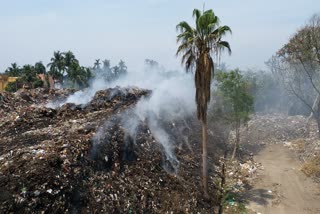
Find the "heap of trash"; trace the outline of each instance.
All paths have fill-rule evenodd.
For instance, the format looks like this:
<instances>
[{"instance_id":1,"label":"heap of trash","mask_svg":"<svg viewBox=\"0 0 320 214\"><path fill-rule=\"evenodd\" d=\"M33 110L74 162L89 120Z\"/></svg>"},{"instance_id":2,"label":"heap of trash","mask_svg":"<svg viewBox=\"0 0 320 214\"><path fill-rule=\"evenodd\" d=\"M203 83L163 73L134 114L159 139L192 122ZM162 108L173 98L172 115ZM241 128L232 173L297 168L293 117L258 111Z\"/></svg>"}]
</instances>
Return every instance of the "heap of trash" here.
<instances>
[{"instance_id":1,"label":"heap of trash","mask_svg":"<svg viewBox=\"0 0 320 214\"><path fill-rule=\"evenodd\" d=\"M216 202L205 200L201 186L201 140L196 136L191 137L191 132L185 131L185 137L190 137L189 144L179 144L173 151L176 157L174 161L166 156L163 146L159 144L146 123L142 121L137 127L136 136L128 135L124 126L126 122L123 118L123 114L129 114L131 110L141 98L147 99L152 91L135 88L116 88L98 91L90 102L84 105L78 105L71 103L64 103L67 97L76 91L59 89L49 90L40 89L30 90L22 90L13 94L4 92L0 93L0 213L63 213L67 212L76 213L209 213L214 211ZM214 166L213 161L209 159L209 193L213 196L216 192L212 180ZM201 133L198 122L192 122L190 126L195 128L197 133ZM58 101L62 104L54 108L50 108L48 103ZM171 129L180 121L174 121L166 126Z\"/></svg>"}]
</instances>

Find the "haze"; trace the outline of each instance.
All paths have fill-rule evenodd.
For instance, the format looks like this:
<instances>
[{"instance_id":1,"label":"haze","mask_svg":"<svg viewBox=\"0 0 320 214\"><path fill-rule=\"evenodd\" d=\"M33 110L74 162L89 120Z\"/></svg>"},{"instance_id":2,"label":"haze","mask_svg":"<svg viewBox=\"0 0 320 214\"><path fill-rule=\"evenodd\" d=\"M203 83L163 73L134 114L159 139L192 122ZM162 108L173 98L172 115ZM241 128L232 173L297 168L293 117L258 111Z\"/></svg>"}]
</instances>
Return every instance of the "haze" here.
<instances>
[{"instance_id":1,"label":"haze","mask_svg":"<svg viewBox=\"0 0 320 214\"><path fill-rule=\"evenodd\" d=\"M27 64L32 64L40 60L47 64L55 50L65 51L69 50L73 51L82 64L86 66L91 66L96 58L107 58L116 64L120 58L125 60L130 70L137 70L142 68L144 58L151 58L157 60L166 67L172 69L181 69L179 59L175 57L176 45L176 32L175 27L178 22L184 20L192 23L191 11L195 8L202 8L204 1L196 0L138 0L134 1L124 0L94 0L90 1L80 0L57 1L45 0L38 0L22 1L14 0L8 1L0 0L0 73L4 71L11 63L16 62L20 65ZM238 67L243 69L250 68L264 68L264 62L270 58L287 40L313 13L319 12L320 1L314 0L297 1L287 0L278 1L274 0L265 1L249 0L240 1L236 0L213 1L206 1L206 8L212 8L220 18L223 24L229 25L233 31L233 35L226 39L230 42L233 52L231 57L223 57L223 61L231 68Z\"/></svg>"}]
</instances>

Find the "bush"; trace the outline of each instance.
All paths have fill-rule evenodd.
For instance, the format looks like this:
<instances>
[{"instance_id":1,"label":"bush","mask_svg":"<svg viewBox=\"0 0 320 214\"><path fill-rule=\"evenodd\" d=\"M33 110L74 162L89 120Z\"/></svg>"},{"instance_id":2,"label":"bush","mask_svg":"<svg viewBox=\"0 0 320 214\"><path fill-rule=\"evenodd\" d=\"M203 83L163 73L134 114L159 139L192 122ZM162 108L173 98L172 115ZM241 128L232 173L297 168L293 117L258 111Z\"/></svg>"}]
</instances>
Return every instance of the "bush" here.
<instances>
[{"instance_id":1,"label":"bush","mask_svg":"<svg viewBox=\"0 0 320 214\"><path fill-rule=\"evenodd\" d=\"M34 88L38 88L43 87L43 81L39 79L35 79L37 80L33 81L32 85L33 87Z\"/></svg>"},{"instance_id":2,"label":"bush","mask_svg":"<svg viewBox=\"0 0 320 214\"><path fill-rule=\"evenodd\" d=\"M303 172L308 176L314 177L312 176L319 177L320 177L320 158L319 156L315 156L317 157L313 157L310 161L305 162L302 167L301 170Z\"/></svg>"},{"instance_id":3,"label":"bush","mask_svg":"<svg viewBox=\"0 0 320 214\"><path fill-rule=\"evenodd\" d=\"M15 82L9 82L5 88L4 90L8 92L16 92L17 90L17 83Z\"/></svg>"}]
</instances>

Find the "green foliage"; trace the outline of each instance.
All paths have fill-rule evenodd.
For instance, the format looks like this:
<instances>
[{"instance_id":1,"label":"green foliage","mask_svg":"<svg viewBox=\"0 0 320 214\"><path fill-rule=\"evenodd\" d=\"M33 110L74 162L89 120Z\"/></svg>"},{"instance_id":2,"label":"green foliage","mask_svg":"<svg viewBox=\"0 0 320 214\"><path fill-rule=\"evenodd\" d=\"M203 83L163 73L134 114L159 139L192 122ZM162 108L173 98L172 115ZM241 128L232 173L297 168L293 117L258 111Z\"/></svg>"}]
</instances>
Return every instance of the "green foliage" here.
<instances>
[{"instance_id":1,"label":"green foliage","mask_svg":"<svg viewBox=\"0 0 320 214\"><path fill-rule=\"evenodd\" d=\"M21 76L21 70L17 64L18 63L13 63L12 62L11 67L8 68L5 72L5 74L11 77L17 77Z\"/></svg>"},{"instance_id":2,"label":"green foliage","mask_svg":"<svg viewBox=\"0 0 320 214\"><path fill-rule=\"evenodd\" d=\"M10 91L13 92L17 90L23 86L23 85L27 85L30 87L34 88L43 87L43 81L36 76L39 74L44 74L46 73L46 69L42 62L37 62L34 66L29 64L25 65L21 68L15 63L14 63L7 69L5 73L9 76L18 77L20 77L17 81L13 83L9 83L5 89L6 91Z\"/></svg>"},{"instance_id":3,"label":"green foliage","mask_svg":"<svg viewBox=\"0 0 320 214\"><path fill-rule=\"evenodd\" d=\"M41 62L37 62L34 67L35 70L37 74L46 74L46 68L42 62L40 61Z\"/></svg>"},{"instance_id":4,"label":"green foliage","mask_svg":"<svg viewBox=\"0 0 320 214\"><path fill-rule=\"evenodd\" d=\"M34 82L37 78L37 74L35 70L34 66L30 65L24 65L21 71L21 78L22 82L26 83L30 83Z\"/></svg>"},{"instance_id":5,"label":"green foliage","mask_svg":"<svg viewBox=\"0 0 320 214\"><path fill-rule=\"evenodd\" d=\"M18 88L17 87L17 83L15 82L9 82L5 88L4 90L8 92L16 92Z\"/></svg>"},{"instance_id":6,"label":"green foliage","mask_svg":"<svg viewBox=\"0 0 320 214\"><path fill-rule=\"evenodd\" d=\"M44 84L42 80L38 78L37 78L33 81L32 86L34 88L39 88L43 87Z\"/></svg>"},{"instance_id":7,"label":"green foliage","mask_svg":"<svg viewBox=\"0 0 320 214\"><path fill-rule=\"evenodd\" d=\"M70 65L67 71L68 75L68 80L72 82L73 88L81 88L88 87L88 82L89 80L92 76L90 69L83 67L78 64L74 62L74 63Z\"/></svg>"},{"instance_id":8,"label":"green foliage","mask_svg":"<svg viewBox=\"0 0 320 214\"><path fill-rule=\"evenodd\" d=\"M199 54L205 51L205 52L209 51L213 54L218 55L222 50L227 49L230 54L231 52L230 46L228 42L221 40L227 33L231 33L230 27L226 26L219 26L219 19L212 10L207 10L202 13L199 9L194 9L193 14L194 19L195 17L195 28L192 27L185 21L180 22L176 27L180 33L177 37L177 41L180 45L177 51L177 55L182 55L182 63L185 64L187 70L192 69L196 64L199 59Z\"/></svg>"},{"instance_id":9,"label":"green foliage","mask_svg":"<svg viewBox=\"0 0 320 214\"><path fill-rule=\"evenodd\" d=\"M49 71L48 74L52 76L55 80L59 82L64 83L64 87L65 86L76 88L80 88L87 87L88 85L89 80L92 76L91 70L80 65L78 59L76 59L75 55L70 51L64 52L62 53L59 51L55 52L54 51L54 55L51 59L51 61L48 65L49 67ZM99 70L100 68L100 60L96 60L95 67L96 65Z\"/></svg>"},{"instance_id":10,"label":"green foliage","mask_svg":"<svg viewBox=\"0 0 320 214\"><path fill-rule=\"evenodd\" d=\"M51 59L51 61L47 66L49 67L49 71L48 73L55 79L59 81L62 81L65 71L65 59L63 53L62 53L59 51L55 52L54 51L54 55Z\"/></svg>"},{"instance_id":11,"label":"green foliage","mask_svg":"<svg viewBox=\"0 0 320 214\"><path fill-rule=\"evenodd\" d=\"M187 71L191 71L195 68L196 103L197 105L197 115L199 120L206 123L208 102L210 101L210 93L211 80L214 76L214 63L211 55L218 56L222 50L227 49L231 53L230 46L228 42L222 40L227 33L231 33L231 29L227 26L220 26L219 19L212 10L207 10L203 12L195 8L192 15L195 19L195 27L190 26L186 21L180 22L176 27L180 34L177 37L177 41L179 45L176 55L182 55L181 61L185 66Z\"/></svg>"},{"instance_id":12,"label":"green foliage","mask_svg":"<svg viewBox=\"0 0 320 214\"><path fill-rule=\"evenodd\" d=\"M217 74L218 88L218 93L222 98L224 104L222 110L232 122L241 123L246 123L249 119L249 115L253 110L253 98L249 92L249 86L248 81L245 80L238 70L227 72L221 72Z\"/></svg>"},{"instance_id":13,"label":"green foliage","mask_svg":"<svg viewBox=\"0 0 320 214\"><path fill-rule=\"evenodd\" d=\"M115 80L121 77L122 76L127 74L127 67L124 61L122 60L120 60L118 64L112 67L111 66L110 60L105 59L105 60L102 61L103 66L101 68L100 65L100 59L97 59L94 64L93 67L92 72L92 76L98 77L103 79L108 82L111 81Z\"/></svg>"}]
</instances>

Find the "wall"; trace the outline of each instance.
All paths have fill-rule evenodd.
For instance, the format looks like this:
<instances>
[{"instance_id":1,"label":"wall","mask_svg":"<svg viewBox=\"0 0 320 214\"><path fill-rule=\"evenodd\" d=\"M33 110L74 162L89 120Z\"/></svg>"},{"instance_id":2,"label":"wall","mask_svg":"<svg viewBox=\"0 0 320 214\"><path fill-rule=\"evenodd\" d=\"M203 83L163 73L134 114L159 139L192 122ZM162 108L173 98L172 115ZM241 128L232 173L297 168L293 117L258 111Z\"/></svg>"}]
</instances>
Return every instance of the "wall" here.
<instances>
[{"instance_id":1,"label":"wall","mask_svg":"<svg viewBox=\"0 0 320 214\"><path fill-rule=\"evenodd\" d=\"M8 83L10 82L14 82L19 78L15 77L9 77L6 75L0 75L0 91L3 91Z\"/></svg>"}]
</instances>

